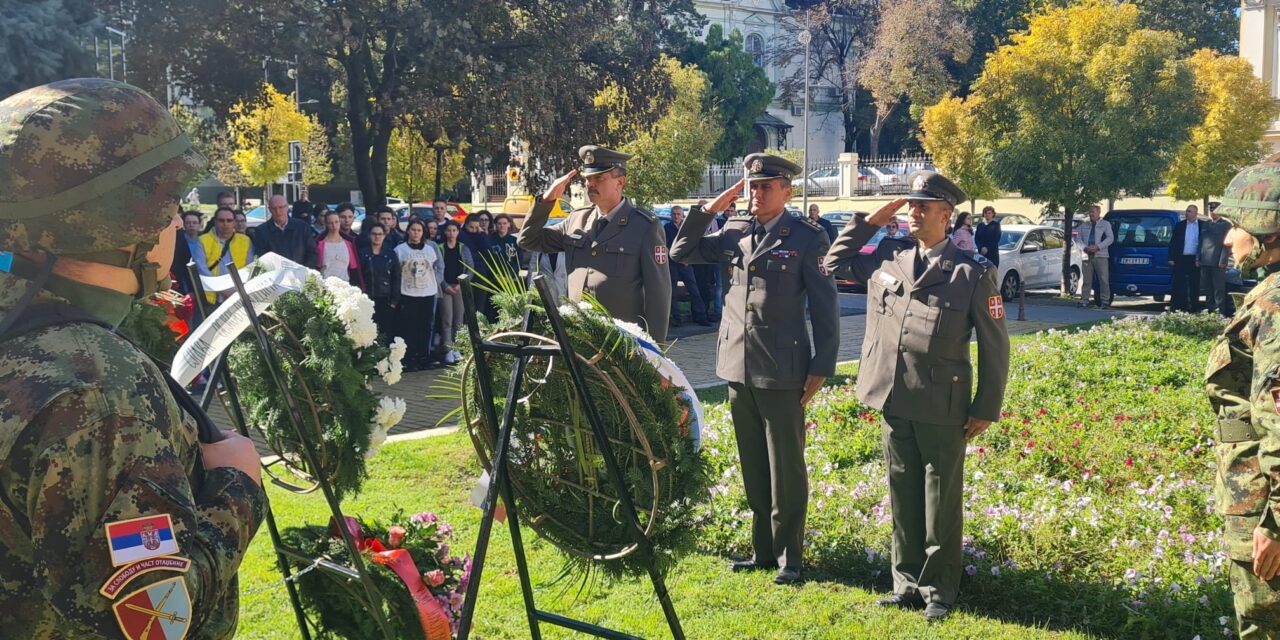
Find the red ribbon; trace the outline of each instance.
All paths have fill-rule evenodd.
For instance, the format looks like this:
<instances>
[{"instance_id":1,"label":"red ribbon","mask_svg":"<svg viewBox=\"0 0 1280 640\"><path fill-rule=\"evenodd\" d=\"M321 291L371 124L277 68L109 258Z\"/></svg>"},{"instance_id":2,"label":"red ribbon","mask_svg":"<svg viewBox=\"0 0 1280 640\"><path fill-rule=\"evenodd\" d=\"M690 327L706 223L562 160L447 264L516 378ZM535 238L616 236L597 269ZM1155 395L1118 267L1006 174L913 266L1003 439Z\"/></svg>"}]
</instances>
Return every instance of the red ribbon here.
<instances>
[{"instance_id":1,"label":"red ribbon","mask_svg":"<svg viewBox=\"0 0 1280 640\"><path fill-rule=\"evenodd\" d=\"M346 515L343 520L344 527L355 542L358 550L371 553L371 560L392 569L403 582L416 603L421 624L426 640L450 640L452 636L449 616L435 598L422 578L410 553L404 549L387 550L377 539L372 537L366 538L361 527L355 518ZM336 521L331 519L330 534L334 537L341 537L341 531Z\"/></svg>"}]
</instances>

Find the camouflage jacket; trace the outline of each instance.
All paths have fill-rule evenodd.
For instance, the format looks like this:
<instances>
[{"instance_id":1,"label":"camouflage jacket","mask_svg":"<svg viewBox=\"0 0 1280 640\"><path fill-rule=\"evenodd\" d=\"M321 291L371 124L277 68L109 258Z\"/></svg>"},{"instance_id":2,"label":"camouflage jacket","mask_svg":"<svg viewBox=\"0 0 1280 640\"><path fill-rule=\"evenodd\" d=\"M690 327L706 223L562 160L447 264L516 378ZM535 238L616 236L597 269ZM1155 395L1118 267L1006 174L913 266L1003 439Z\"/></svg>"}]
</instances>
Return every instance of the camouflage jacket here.
<instances>
[{"instance_id":1,"label":"camouflage jacket","mask_svg":"<svg viewBox=\"0 0 1280 640\"><path fill-rule=\"evenodd\" d=\"M81 323L52 326L0 343L0 603L0 636L23 638L126 638L118 606L150 585L178 578L178 595L152 607L171 613L186 599L184 620L188 638L224 638L234 634L238 607L237 570L245 550L265 514L265 493L246 474L231 468L204 469L193 421L181 413L160 373L148 359L125 340L100 326ZM168 550L169 563L188 561L185 572L166 568L137 574L109 597L102 592L117 572L131 567L111 537L123 531L117 523L147 517L166 517L172 524L143 535L134 550L145 557L148 549ZM10 311L28 282L0 272L0 317ZM43 292L37 301L65 301L70 297L92 312L85 300L119 295L84 286L77 296L59 297ZM123 613L139 619L137 608ZM167 630L178 622L162 621Z\"/></svg>"},{"instance_id":2,"label":"camouflage jacket","mask_svg":"<svg viewBox=\"0 0 1280 640\"><path fill-rule=\"evenodd\" d=\"M1216 464L1215 495L1218 513L1225 519L1224 550L1235 560L1252 561L1252 537L1254 528L1259 526L1280 539L1280 446L1280 289L1280 274L1272 274L1250 292L1223 334L1216 341L1210 353L1206 374L1206 385L1209 399L1221 425L1231 421L1240 421L1251 426L1256 438L1232 442L1226 441L1240 438L1218 436L1215 451Z\"/></svg>"}]
</instances>

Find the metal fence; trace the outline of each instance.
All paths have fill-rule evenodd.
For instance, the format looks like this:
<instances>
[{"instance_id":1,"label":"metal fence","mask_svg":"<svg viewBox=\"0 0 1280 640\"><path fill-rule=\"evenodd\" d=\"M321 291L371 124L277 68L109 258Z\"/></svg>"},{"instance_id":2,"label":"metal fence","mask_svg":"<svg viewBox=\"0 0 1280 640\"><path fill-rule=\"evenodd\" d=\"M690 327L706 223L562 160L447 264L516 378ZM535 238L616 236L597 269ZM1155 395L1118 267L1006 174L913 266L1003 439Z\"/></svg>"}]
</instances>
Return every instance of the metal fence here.
<instances>
[{"instance_id":1,"label":"metal fence","mask_svg":"<svg viewBox=\"0 0 1280 640\"><path fill-rule=\"evenodd\" d=\"M898 195L906 193L909 189L906 178L913 172L919 170L936 170L930 157L926 155L914 156L887 156L858 162L858 195Z\"/></svg>"}]
</instances>

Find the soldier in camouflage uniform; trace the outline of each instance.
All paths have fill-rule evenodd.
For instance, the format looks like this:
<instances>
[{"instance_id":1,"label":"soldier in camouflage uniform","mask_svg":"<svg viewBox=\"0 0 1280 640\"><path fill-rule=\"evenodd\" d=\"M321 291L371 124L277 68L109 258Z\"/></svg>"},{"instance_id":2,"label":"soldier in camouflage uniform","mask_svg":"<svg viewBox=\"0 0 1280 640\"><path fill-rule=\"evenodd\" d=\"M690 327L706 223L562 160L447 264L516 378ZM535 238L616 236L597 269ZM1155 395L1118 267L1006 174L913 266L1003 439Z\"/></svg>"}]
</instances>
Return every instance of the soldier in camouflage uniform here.
<instances>
[{"instance_id":1,"label":"soldier in camouflage uniform","mask_svg":"<svg viewBox=\"0 0 1280 640\"><path fill-rule=\"evenodd\" d=\"M1280 347L1276 341L1280 334L1280 222L1280 163L1270 161L1242 170L1227 187L1218 213L1233 223L1225 241L1242 272L1262 267L1269 275L1246 296L1237 313L1211 351L1206 374L1206 388L1218 421L1215 451L1217 467L1215 490L1217 506L1225 525L1224 548L1230 559L1229 574L1241 638L1280 638L1280 513L1280 489L1275 482L1280 476Z\"/></svg>"},{"instance_id":2,"label":"soldier in camouflage uniform","mask_svg":"<svg viewBox=\"0 0 1280 640\"><path fill-rule=\"evenodd\" d=\"M87 79L58 82L28 90L0 101L0 603L0 634L7 638L224 638L234 634L238 609L237 568L266 510L257 457L250 441L236 434L217 432L200 412L185 413L160 368L109 327L120 323L135 296L149 295L172 258L178 196L205 162L163 107L142 91L113 80ZM195 421L198 417L214 434L198 442ZM57 313L64 321L32 325L31 319Z\"/></svg>"}]
</instances>

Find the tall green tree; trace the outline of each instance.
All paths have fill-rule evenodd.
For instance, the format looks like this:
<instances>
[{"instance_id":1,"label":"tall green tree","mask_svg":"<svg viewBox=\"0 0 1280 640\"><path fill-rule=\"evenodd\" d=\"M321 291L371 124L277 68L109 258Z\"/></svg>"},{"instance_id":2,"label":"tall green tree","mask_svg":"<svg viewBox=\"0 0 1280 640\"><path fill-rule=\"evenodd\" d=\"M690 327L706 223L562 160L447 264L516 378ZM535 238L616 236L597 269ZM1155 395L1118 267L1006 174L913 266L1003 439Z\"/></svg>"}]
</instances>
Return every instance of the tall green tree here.
<instances>
[{"instance_id":1,"label":"tall green tree","mask_svg":"<svg viewBox=\"0 0 1280 640\"><path fill-rule=\"evenodd\" d=\"M303 141L308 138L314 122L297 110L297 106L291 98L278 92L269 85L264 85L258 98L253 102L241 102L232 108L232 117L227 125L234 141L233 160L251 183L264 186L264 194L270 194L270 186L287 173L289 162L289 142L294 141Z\"/></svg>"},{"instance_id":2,"label":"tall green tree","mask_svg":"<svg viewBox=\"0 0 1280 640\"><path fill-rule=\"evenodd\" d=\"M1051 207L1064 206L1068 217L1092 204L1121 194L1148 195L1154 192L1197 118L1192 73L1179 58L1179 37L1173 33L1140 29L1138 8L1129 4L1118 5L1107 0L1084 0L1067 8L1042 10L1030 19L1028 28L988 58L981 76L974 85L976 123L991 154L990 172L1000 185ZM1069 258L1063 253L1063 292L1068 290Z\"/></svg>"},{"instance_id":3,"label":"tall green tree","mask_svg":"<svg viewBox=\"0 0 1280 640\"><path fill-rule=\"evenodd\" d=\"M102 21L90 0L28 0L5 2L0 10L0 98L31 87L62 79L97 75L92 54L93 35L102 27Z\"/></svg>"},{"instance_id":4,"label":"tall green tree","mask_svg":"<svg viewBox=\"0 0 1280 640\"><path fill-rule=\"evenodd\" d=\"M682 62L695 64L707 77L709 89L706 93L706 107L714 108L722 134L711 154L711 160L718 162L727 162L742 155L754 136L754 122L767 108L775 93L775 88L762 67L754 65L752 54L746 51L742 34L735 29L726 39L720 24L712 24L704 41L690 43L681 57Z\"/></svg>"},{"instance_id":5,"label":"tall green tree","mask_svg":"<svg viewBox=\"0 0 1280 640\"><path fill-rule=\"evenodd\" d=\"M1238 11L1241 5L1240 0L1128 0L1139 8L1141 25L1146 28L1174 32L1181 37L1183 50L1189 52L1203 47L1222 53L1232 54L1237 52L1240 27Z\"/></svg>"},{"instance_id":6,"label":"tall green tree","mask_svg":"<svg viewBox=\"0 0 1280 640\"><path fill-rule=\"evenodd\" d=\"M879 142L881 131L896 109L908 99L915 104L930 104L953 89L956 83L948 64L966 62L972 50L972 37L962 15L949 0L897 0L880 3L878 25L869 49L859 64L862 84L872 93L876 109L870 132L869 156L879 157Z\"/></svg>"},{"instance_id":7,"label":"tall green tree","mask_svg":"<svg viewBox=\"0 0 1280 640\"><path fill-rule=\"evenodd\" d=\"M1181 200L1203 199L1207 211L1209 196L1220 195L1239 170L1258 161L1270 146L1262 137L1278 112L1267 85L1255 75L1248 61L1234 56L1220 54L1210 49L1200 49L1187 61L1195 77L1195 102L1199 110L1199 122L1191 129L1190 137L1178 151L1166 177L1170 185L1170 194Z\"/></svg>"},{"instance_id":8,"label":"tall green tree","mask_svg":"<svg viewBox=\"0 0 1280 640\"><path fill-rule=\"evenodd\" d=\"M697 185L707 162L722 131L713 108L708 107L705 98L710 92L710 84L705 74L693 65L683 65L673 58L662 57L658 66L669 78L675 96L663 106L663 112L652 127L614 132L632 140L622 146L622 150L635 156L628 163L627 195L641 206L647 207L685 195ZM601 102L608 109L622 98L622 91L608 91Z\"/></svg>"}]
</instances>

